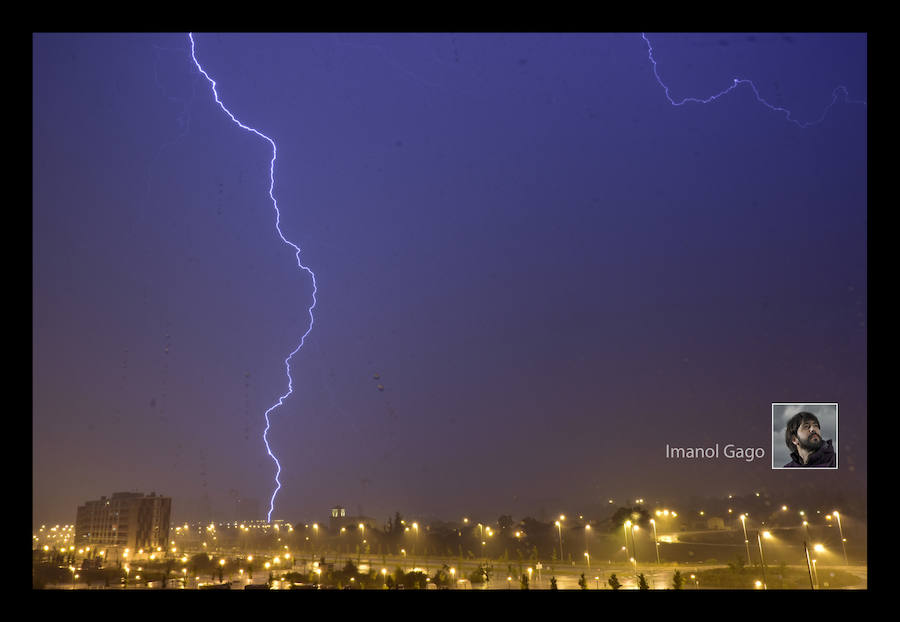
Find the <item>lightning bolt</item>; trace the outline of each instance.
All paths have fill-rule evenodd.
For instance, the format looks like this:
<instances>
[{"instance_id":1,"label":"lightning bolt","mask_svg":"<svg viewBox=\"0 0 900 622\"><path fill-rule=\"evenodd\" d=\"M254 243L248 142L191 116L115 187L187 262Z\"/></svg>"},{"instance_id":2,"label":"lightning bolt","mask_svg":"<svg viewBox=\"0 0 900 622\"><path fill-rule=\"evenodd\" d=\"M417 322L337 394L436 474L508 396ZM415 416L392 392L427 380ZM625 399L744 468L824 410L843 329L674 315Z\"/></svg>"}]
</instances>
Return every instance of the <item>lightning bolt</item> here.
<instances>
[{"instance_id":1,"label":"lightning bolt","mask_svg":"<svg viewBox=\"0 0 900 622\"><path fill-rule=\"evenodd\" d=\"M276 496L281 487L279 476L281 472L281 465L272 450L267 438L271 423L269 415L277 408L281 406L292 393L293 380L291 374L290 362L292 358L302 347L314 324L313 309L316 305L316 280L314 272L302 263L300 258L301 248L283 236L280 226L280 212L274 193L275 178L274 173L277 150L276 144L272 139L256 129L240 122L224 105L220 99L216 87L216 83L201 66L197 59L193 34L189 33L192 59L197 68L210 84L216 102L219 106L237 126L262 138L271 145L273 153L270 165L270 179L269 196L271 200L276 214L275 225L276 231L283 242L294 249L298 267L310 275L313 285L312 304L308 309L310 321L308 329L301 338L299 344L285 359L286 372L288 379L288 391L277 400L265 413L266 426L262 436L268 454L276 464L275 485L266 519L270 522Z\"/></svg>"},{"instance_id":2,"label":"lightning bolt","mask_svg":"<svg viewBox=\"0 0 900 622\"><path fill-rule=\"evenodd\" d=\"M848 90L843 86L837 86L832 93L832 99L824 109L820 118L814 121L802 122L794 119L791 111L785 108L772 105L761 96L757 87L751 80L747 79L734 78L732 84L720 92L704 98L687 97L677 102L672 98L669 87L661 80L658 70L657 62L654 58L652 45L644 32L641 36L648 46L648 56L653 68L653 72L657 81L664 90L666 97L672 106L681 106L688 102L693 103L709 104L715 101L734 90L743 84L749 85L753 92L758 102L775 112L783 113L786 120L803 129L819 124L824 120L828 112L838 100L841 92L846 103L857 104L867 106L867 102L858 100L850 100Z\"/></svg>"}]
</instances>

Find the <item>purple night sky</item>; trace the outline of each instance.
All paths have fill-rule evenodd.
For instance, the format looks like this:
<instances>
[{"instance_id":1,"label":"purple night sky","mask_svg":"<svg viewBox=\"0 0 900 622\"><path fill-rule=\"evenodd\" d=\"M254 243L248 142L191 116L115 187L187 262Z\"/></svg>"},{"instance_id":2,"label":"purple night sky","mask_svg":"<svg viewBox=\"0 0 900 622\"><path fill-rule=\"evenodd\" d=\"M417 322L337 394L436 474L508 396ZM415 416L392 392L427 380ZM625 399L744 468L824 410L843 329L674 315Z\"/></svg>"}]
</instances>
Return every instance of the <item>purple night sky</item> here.
<instances>
[{"instance_id":1,"label":"purple night sky","mask_svg":"<svg viewBox=\"0 0 900 622\"><path fill-rule=\"evenodd\" d=\"M275 188L284 236L298 245L318 284L314 329L292 362L293 394L271 416L270 442L283 467L273 519L320 520L334 503L382 519L393 513L488 517L584 511L611 498L671 499L817 486L865 493L867 478L867 106L838 99L821 123L803 130L759 103L746 85L712 103L672 106L656 78L641 34L198 34L194 36L198 59L237 118L274 139L278 147ZM263 414L288 389L284 361L308 327L312 283L278 235L268 194L271 146L227 118L193 63L187 34L34 34L33 39L33 523L73 522L77 504L122 490L171 495L174 520L265 518L275 470L262 442ZM841 84L853 100L867 100L867 37L863 34L649 34L659 74L676 100L717 94L738 78L753 80L763 98L801 120L817 120ZM771 403L792 401L840 403L840 469L828 472L771 470ZM726 445L766 448L765 460L672 461L665 457L666 446ZM234 516L237 498L257 501L258 516Z\"/></svg>"}]
</instances>

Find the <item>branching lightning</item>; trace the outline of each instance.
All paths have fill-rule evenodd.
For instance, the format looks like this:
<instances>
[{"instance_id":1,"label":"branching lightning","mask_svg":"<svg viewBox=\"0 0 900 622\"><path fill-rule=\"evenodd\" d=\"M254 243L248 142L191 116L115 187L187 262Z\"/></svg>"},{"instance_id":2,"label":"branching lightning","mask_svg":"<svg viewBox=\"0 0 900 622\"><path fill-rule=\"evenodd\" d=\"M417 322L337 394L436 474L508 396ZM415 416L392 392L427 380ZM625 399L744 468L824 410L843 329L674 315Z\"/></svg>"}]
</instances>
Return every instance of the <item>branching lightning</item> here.
<instances>
[{"instance_id":1,"label":"branching lightning","mask_svg":"<svg viewBox=\"0 0 900 622\"><path fill-rule=\"evenodd\" d=\"M276 467L275 482L276 486L271 496L269 509L267 515L267 521L271 521L271 517L274 507L275 498L281 486L279 478L281 466L270 446L267 437L271 422L269 417L270 413L283 404L285 399L292 394L292 380L290 364L291 359L303 346L306 338L312 330L314 321L312 312L316 304L316 280L314 272L302 263L300 258L301 248L283 236L280 226L280 212L274 193L275 180L274 175L275 163L277 156L277 148L275 142L269 137L257 130L242 123L227 109L219 98L216 88L216 81L211 78L198 62L195 51L195 45L193 34L189 33L192 59L197 68L210 84L217 104L237 126L256 135L265 140L271 145L273 153L270 165L270 182L269 195L276 213L275 226L278 234L282 241L294 249L298 267L308 273L312 280L313 290L312 297L313 301L308 310L310 321L308 329L301 338L299 345L285 359L286 372L288 379L288 391L277 400L265 413L266 426L262 436L268 455L274 460Z\"/></svg>"},{"instance_id":2,"label":"branching lightning","mask_svg":"<svg viewBox=\"0 0 900 622\"><path fill-rule=\"evenodd\" d=\"M647 45L649 59L653 67L653 71L657 81L664 90L667 99L674 106L681 106L688 102L695 103L708 104L715 101L734 90L743 84L749 85L753 92L758 102L773 111L783 113L786 120L803 129L819 124L824 120L828 112L838 100L841 92L846 103L867 105L867 102L858 100L850 100L848 90L843 86L838 86L833 90L831 102L824 109L820 118L814 121L802 122L794 119L790 110L771 104L761 97L757 87L751 80L735 78L730 86L720 92L705 98L686 97L679 101L675 101L671 96L669 87L662 80L658 72L657 62L654 58L652 45L644 32L642 36Z\"/></svg>"},{"instance_id":3,"label":"branching lightning","mask_svg":"<svg viewBox=\"0 0 900 622\"><path fill-rule=\"evenodd\" d=\"M301 250L299 246L285 238L280 227L280 212L274 193L275 178L274 174L277 149L275 141L253 127L243 124L224 105L220 99L216 87L216 83L203 68L197 59L193 34L189 33L192 60L199 71L210 84L216 102L219 106L237 126L262 138L271 145L273 153L270 163L270 180L269 195L276 213L275 228L282 241L294 249L298 267L310 275L313 287L312 303L308 310L310 322L308 328L301 338L299 344L285 359L286 372L288 379L288 390L265 413L266 426L262 436L268 454L276 464L275 488L272 494L266 520L270 522L276 496L281 487L279 476L281 472L281 466L268 441L268 433L271 427L270 414L283 403L293 392L290 362L293 357L303 346L314 325L313 310L316 305L316 278L314 272L302 263L300 258ZM681 106L688 103L710 104L745 84L751 88L758 102L775 112L782 113L786 120L804 129L823 122L829 111L842 95L845 103L868 105L865 101L851 100L845 86L837 86L832 93L832 98L817 120L803 122L795 119L792 112L786 108L772 105L761 96L756 85L749 79L734 78L732 83L722 91L704 98L686 97L678 101L673 98L669 87L665 84L660 76L652 45L646 35L642 33L642 38L647 43L648 55L656 80L663 89L666 97L672 106Z\"/></svg>"}]
</instances>

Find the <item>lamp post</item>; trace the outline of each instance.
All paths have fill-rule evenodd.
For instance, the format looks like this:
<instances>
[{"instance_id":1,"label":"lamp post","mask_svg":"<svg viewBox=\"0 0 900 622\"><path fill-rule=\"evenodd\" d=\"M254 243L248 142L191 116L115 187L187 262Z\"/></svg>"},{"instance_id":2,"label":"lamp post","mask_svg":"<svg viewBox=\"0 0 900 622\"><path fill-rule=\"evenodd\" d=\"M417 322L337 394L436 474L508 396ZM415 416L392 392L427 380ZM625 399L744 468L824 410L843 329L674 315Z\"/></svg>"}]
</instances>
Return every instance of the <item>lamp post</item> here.
<instances>
[{"instance_id":1,"label":"lamp post","mask_svg":"<svg viewBox=\"0 0 900 622\"><path fill-rule=\"evenodd\" d=\"M561 537L561 522L558 520L554 522L558 529L559 537L560 559L561 564L563 560L562 540Z\"/></svg>"},{"instance_id":2,"label":"lamp post","mask_svg":"<svg viewBox=\"0 0 900 622\"><path fill-rule=\"evenodd\" d=\"M588 552L585 552L584 555L586 557L587 561L587 567L589 571L591 567L590 564L590 556Z\"/></svg>"},{"instance_id":3,"label":"lamp post","mask_svg":"<svg viewBox=\"0 0 900 622\"><path fill-rule=\"evenodd\" d=\"M844 537L843 538L842 526L839 513L838 511L834 511L833 516L837 519L838 523L841 541L845 565L849 565L846 549L845 543L846 541Z\"/></svg>"},{"instance_id":4,"label":"lamp post","mask_svg":"<svg viewBox=\"0 0 900 622\"><path fill-rule=\"evenodd\" d=\"M820 586L817 572L816 559L812 559L812 570L816 585L816 589L819 589ZM826 551L825 547L822 544L818 543L813 545L813 551L817 553L825 553Z\"/></svg>"},{"instance_id":5,"label":"lamp post","mask_svg":"<svg viewBox=\"0 0 900 622\"><path fill-rule=\"evenodd\" d=\"M811 566L809 551L806 540L804 540L803 543L806 558L811 589L816 589L813 582L812 565Z\"/></svg>"},{"instance_id":6,"label":"lamp post","mask_svg":"<svg viewBox=\"0 0 900 622\"><path fill-rule=\"evenodd\" d=\"M654 540L657 559L657 564L660 565L659 546L655 521L654 519L649 519L653 530L653 536Z\"/></svg>"},{"instance_id":7,"label":"lamp post","mask_svg":"<svg viewBox=\"0 0 900 622\"><path fill-rule=\"evenodd\" d=\"M631 521L627 520L623 525L623 530L625 541L625 547L626 557L628 557L628 539L627 537L628 533L628 529L631 525Z\"/></svg>"},{"instance_id":8,"label":"lamp post","mask_svg":"<svg viewBox=\"0 0 900 622\"><path fill-rule=\"evenodd\" d=\"M482 559L486 558L485 557L485 549L486 543L484 537L484 525L478 522L478 526L480 529L480 539L482 551Z\"/></svg>"},{"instance_id":9,"label":"lamp post","mask_svg":"<svg viewBox=\"0 0 900 622\"><path fill-rule=\"evenodd\" d=\"M588 557L589 557L590 553L590 544L589 537L591 528L589 524L585 526L585 531L586 549Z\"/></svg>"},{"instance_id":10,"label":"lamp post","mask_svg":"<svg viewBox=\"0 0 900 622\"><path fill-rule=\"evenodd\" d=\"M318 534L319 527L317 523L313 523L314 537L314 544L313 542L314 556L315 556L317 551L319 547Z\"/></svg>"},{"instance_id":11,"label":"lamp post","mask_svg":"<svg viewBox=\"0 0 900 622\"><path fill-rule=\"evenodd\" d=\"M751 563L749 547L749 542L746 529L746 515L741 513L740 518L743 529L745 546L747 555L747 564L750 565Z\"/></svg>"},{"instance_id":12,"label":"lamp post","mask_svg":"<svg viewBox=\"0 0 900 622\"><path fill-rule=\"evenodd\" d=\"M767 531L760 533L758 530L757 537L763 575L763 586L767 591L767 583L766 570L763 551L762 540L763 537L767 538L771 537L771 533Z\"/></svg>"},{"instance_id":13,"label":"lamp post","mask_svg":"<svg viewBox=\"0 0 900 622\"><path fill-rule=\"evenodd\" d=\"M639 526L636 524L631 524L632 536L632 552L635 563L635 570L636 568L637 557L636 546L636 540L634 532L635 530L639 530Z\"/></svg>"}]
</instances>

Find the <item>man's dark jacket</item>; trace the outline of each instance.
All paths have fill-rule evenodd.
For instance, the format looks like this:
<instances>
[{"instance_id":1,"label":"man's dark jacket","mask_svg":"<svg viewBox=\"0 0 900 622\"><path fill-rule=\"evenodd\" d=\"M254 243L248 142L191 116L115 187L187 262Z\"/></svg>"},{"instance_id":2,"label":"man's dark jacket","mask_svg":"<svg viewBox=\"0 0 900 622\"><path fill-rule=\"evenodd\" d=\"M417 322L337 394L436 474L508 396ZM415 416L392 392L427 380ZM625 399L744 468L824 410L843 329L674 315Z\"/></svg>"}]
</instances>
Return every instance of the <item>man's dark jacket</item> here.
<instances>
[{"instance_id":1,"label":"man's dark jacket","mask_svg":"<svg viewBox=\"0 0 900 622\"><path fill-rule=\"evenodd\" d=\"M834 468L836 465L836 454L832 445L832 440L826 440L820 448L813 453L809 455L807 463L803 463L797 451L791 452L792 461L784 466L785 468L794 467L829 467Z\"/></svg>"}]
</instances>

